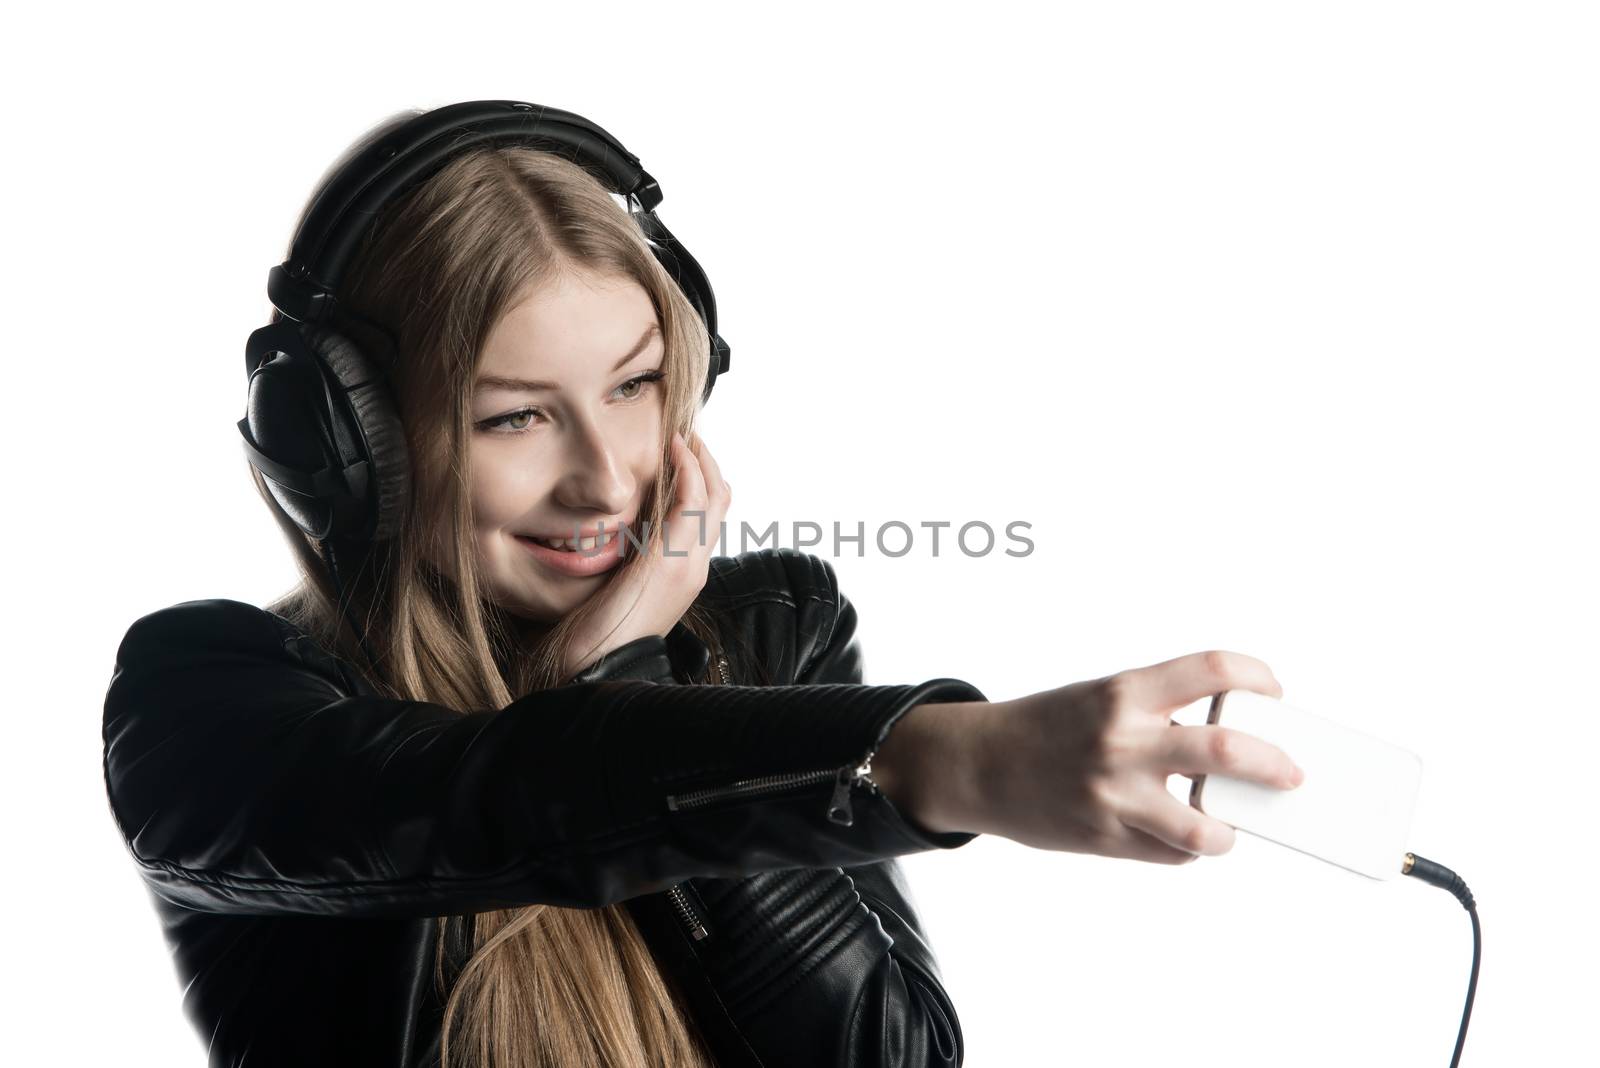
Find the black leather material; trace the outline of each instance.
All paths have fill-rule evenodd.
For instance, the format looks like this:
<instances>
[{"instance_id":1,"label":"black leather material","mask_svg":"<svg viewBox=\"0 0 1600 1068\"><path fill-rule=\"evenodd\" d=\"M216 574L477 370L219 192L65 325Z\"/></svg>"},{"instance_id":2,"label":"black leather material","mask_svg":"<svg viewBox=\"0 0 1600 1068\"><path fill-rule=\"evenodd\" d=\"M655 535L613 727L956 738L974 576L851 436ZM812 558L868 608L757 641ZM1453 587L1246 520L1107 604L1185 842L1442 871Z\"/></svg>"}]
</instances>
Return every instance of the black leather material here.
<instances>
[{"instance_id":1,"label":"black leather material","mask_svg":"<svg viewBox=\"0 0 1600 1068\"><path fill-rule=\"evenodd\" d=\"M854 611L823 559L774 548L714 559L700 603L776 685L744 685L748 663L735 657L733 685L705 685L706 650L683 628L619 648L562 686L525 695L501 709L467 711L377 697L354 670L278 617L241 601L187 601L137 619L121 642L104 709L104 774L112 812L153 898L185 990L184 1010L208 1044L210 1064L436 1065L441 1003L431 985L437 918L543 901L578 908L625 902L665 974L680 988L720 1065L959 1065L962 1035L895 856L965 844L973 834L934 834L913 824L866 778L849 784L850 825L828 819L836 772L861 765L903 713L923 702L984 700L974 686L944 677L913 685L863 685ZM692 805L691 791L792 773L786 783Z\"/></svg>"}]
</instances>

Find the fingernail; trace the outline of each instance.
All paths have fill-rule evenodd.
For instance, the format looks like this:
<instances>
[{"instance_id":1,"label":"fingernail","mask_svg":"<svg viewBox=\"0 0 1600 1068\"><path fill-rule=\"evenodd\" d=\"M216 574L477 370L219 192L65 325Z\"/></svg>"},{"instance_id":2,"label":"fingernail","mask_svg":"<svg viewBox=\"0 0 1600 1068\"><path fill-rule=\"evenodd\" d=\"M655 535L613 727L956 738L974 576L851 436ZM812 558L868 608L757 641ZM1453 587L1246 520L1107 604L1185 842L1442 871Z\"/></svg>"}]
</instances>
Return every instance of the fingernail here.
<instances>
[{"instance_id":1,"label":"fingernail","mask_svg":"<svg viewBox=\"0 0 1600 1068\"><path fill-rule=\"evenodd\" d=\"M1291 782L1293 786L1297 786L1303 783L1305 776L1303 769L1296 765L1294 765L1291 777Z\"/></svg>"}]
</instances>

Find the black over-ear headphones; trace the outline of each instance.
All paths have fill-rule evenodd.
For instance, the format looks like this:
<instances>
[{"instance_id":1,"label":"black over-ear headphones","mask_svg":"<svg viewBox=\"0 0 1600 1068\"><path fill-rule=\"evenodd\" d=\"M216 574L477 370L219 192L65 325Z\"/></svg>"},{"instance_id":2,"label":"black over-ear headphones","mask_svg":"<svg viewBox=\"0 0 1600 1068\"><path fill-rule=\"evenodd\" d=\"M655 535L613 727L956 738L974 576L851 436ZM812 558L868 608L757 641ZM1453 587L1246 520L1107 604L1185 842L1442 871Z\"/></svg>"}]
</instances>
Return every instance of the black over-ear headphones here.
<instances>
[{"instance_id":1,"label":"black over-ear headphones","mask_svg":"<svg viewBox=\"0 0 1600 1068\"><path fill-rule=\"evenodd\" d=\"M246 455L285 512L332 557L332 543L357 546L394 537L409 503L410 469L403 433L384 375L394 351L393 332L338 305L334 295L350 258L381 208L465 152L482 146L523 145L570 158L624 196L653 253L679 285L704 322L710 335L710 367L700 402L708 400L718 376L730 367L730 346L718 335L714 295L703 270L654 213L663 193L635 156L601 127L573 113L519 101L480 100L444 106L416 115L362 150L325 182L292 241L289 259L269 271L268 296L280 315L250 335L245 349L249 389L246 417L238 421ZM382 359L361 340L374 330L388 348Z\"/></svg>"}]
</instances>

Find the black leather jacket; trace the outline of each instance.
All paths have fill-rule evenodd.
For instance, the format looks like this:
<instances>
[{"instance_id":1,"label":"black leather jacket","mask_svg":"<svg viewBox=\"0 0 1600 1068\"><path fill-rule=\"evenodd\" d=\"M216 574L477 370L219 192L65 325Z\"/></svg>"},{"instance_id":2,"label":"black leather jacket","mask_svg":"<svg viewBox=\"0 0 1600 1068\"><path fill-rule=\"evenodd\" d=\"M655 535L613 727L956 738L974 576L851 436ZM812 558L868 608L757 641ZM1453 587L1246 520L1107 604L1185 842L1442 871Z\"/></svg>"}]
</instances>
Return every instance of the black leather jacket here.
<instances>
[{"instance_id":1,"label":"black leather jacket","mask_svg":"<svg viewBox=\"0 0 1600 1068\"><path fill-rule=\"evenodd\" d=\"M895 856L965 844L973 834L933 834L909 821L861 770L900 714L923 702L984 700L973 686L947 677L912 685L864 685L855 614L826 560L783 547L714 558L700 601L761 663L773 685L749 685L751 664L718 659L682 627L619 647L561 687L533 692L500 709L470 712L377 696L354 670L276 615L233 599L185 601L137 619L121 641L103 712L104 774L112 812L153 898L184 987L184 1011L208 1045L210 1065L437 1065L442 1002L432 984L437 918L540 902L579 908L625 902L664 974L677 983L720 1065L960 1065L964 1051L960 1026Z\"/></svg>"}]
</instances>

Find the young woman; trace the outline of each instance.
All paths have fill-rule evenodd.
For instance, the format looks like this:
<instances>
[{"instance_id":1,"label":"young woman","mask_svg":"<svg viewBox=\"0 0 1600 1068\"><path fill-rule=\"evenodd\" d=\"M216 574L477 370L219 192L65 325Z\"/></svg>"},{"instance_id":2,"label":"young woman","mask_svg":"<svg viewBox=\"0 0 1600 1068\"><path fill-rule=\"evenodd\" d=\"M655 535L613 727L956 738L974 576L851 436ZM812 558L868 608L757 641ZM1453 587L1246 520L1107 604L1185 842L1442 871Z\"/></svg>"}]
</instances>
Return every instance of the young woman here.
<instances>
[{"instance_id":1,"label":"young woman","mask_svg":"<svg viewBox=\"0 0 1600 1068\"><path fill-rule=\"evenodd\" d=\"M391 329L397 342L387 380L409 452L409 507L397 532L335 565L284 508L294 501L251 472L295 552L303 581L266 609L224 598L184 602L137 619L122 641L104 709L105 776L113 814L152 893L185 986L185 1007L216 1065L960 1065L963 1034L896 857L998 834L1039 847L1178 864L1232 847L1232 831L1172 799L1166 775L1216 772L1293 786L1288 757L1265 742L1221 728L1176 726L1170 711L1225 688L1281 693L1266 664L1238 653L1206 652L1002 703L948 677L904 685L863 685L854 611L825 560L787 549L711 555L732 491L693 425L708 367L708 329L605 187L578 164L528 146L467 150L379 214L340 285L339 304ZM331 359L348 339L306 324Z\"/></svg>"}]
</instances>

